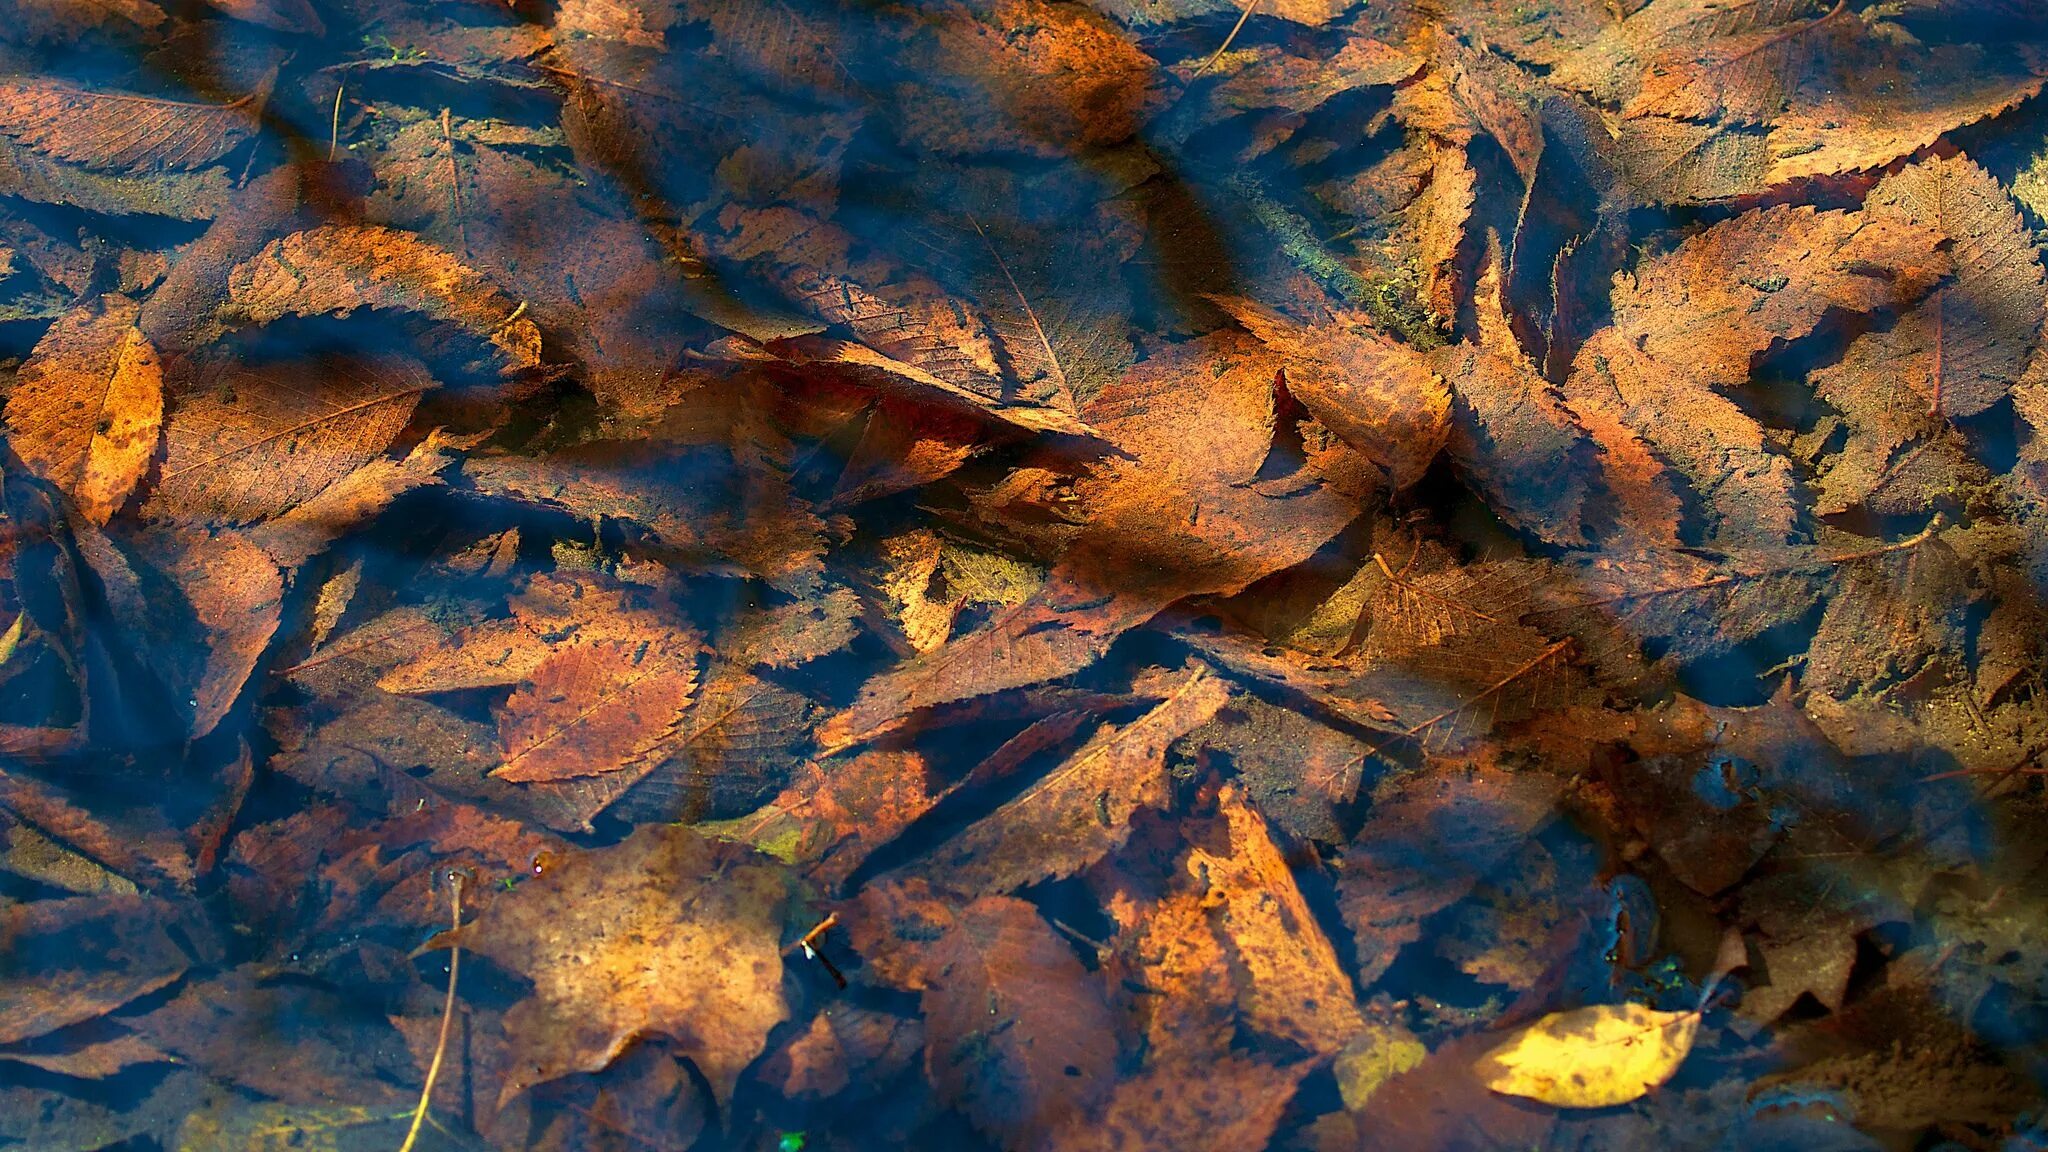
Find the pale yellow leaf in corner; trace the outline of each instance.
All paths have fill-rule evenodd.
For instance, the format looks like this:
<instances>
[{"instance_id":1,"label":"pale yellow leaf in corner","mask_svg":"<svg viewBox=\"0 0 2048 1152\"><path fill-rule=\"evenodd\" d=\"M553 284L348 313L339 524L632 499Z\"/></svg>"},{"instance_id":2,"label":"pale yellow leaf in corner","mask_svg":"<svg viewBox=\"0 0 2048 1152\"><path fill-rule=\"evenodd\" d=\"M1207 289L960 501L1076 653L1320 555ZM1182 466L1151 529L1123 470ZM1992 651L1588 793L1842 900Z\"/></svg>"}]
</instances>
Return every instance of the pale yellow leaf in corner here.
<instances>
[{"instance_id":1,"label":"pale yellow leaf in corner","mask_svg":"<svg viewBox=\"0 0 2048 1152\"><path fill-rule=\"evenodd\" d=\"M1697 1035L1702 1014L1697 1010L1666 1012L1631 1003L1588 1007L1547 1015L1474 1062L1474 1072L1490 1090L1561 1107L1600 1108L1634 1101L1669 1080L1688 1056Z\"/></svg>"}]
</instances>

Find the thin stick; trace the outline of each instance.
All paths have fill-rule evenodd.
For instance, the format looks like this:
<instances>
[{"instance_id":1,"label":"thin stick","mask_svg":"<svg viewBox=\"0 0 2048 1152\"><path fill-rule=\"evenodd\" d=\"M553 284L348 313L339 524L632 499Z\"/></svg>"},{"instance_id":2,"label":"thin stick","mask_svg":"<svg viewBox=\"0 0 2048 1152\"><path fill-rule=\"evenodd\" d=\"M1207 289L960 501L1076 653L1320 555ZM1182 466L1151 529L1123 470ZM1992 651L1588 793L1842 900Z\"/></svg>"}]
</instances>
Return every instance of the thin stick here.
<instances>
[{"instance_id":1,"label":"thin stick","mask_svg":"<svg viewBox=\"0 0 2048 1152\"><path fill-rule=\"evenodd\" d=\"M333 109L331 125L330 147L327 159L330 164L334 161L338 147L338 135L339 121L345 89L345 80L338 85Z\"/></svg>"},{"instance_id":2,"label":"thin stick","mask_svg":"<svg viewBox=\"0 0 2048 1152\"><path fill-rule=\"evenodd\" d=\"M1184 87L1191 85L1211 68L1229 48L1260 4L1260 0L1249 0L1234 27L1215 51L1189 78Z\"/></svg>"},{"instance_id":3,"label":"thin stick","mask_svg":"<svg viewBox=\"0 0 2048 1152\"><path fill-rule=\"evenodd\" d=\"M420 1099L412 1118L411 1126L399 1152L411 1152L429 1109L431 1094L441 1069L451 1029L459 969L460 946L451 946L448 984L436 1049L426 1075ZM462 877L460 872L450 872L452 931L460 928Z\"/></svg>"}]
</instances>

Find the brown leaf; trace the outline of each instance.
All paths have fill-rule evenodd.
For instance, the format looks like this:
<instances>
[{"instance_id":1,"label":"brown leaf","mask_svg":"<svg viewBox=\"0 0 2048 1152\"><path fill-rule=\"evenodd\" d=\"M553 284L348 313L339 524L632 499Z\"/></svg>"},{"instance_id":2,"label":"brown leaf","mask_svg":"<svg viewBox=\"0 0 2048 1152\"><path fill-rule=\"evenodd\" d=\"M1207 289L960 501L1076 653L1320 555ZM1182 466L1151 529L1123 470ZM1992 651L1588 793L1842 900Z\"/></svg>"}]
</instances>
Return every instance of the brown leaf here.
<instances>
[{"instance_id":1,"label":"brown leaf","mask_svg":"<svg viewBox=\"0 0 2048 1152\"><path fill-rule=\"evenodd\" d=\"M1341 831L1342 815L1369 772L1373 746L1349 732L1333 727L1295 710L1274 705L1249 694L1241 694L1207 724L1190 735L1186 747L1204 756L1215 754L1225 757L1258 810L1296 839L1337 843L1349 838Z\"/></svg>"},{"instance_id":2,"label":"brown leaf","mask_svg":"<svg viewBox=\"0 0 2048 1152\"><path fill-rule=\"evenodd\" d=\"M918 710L1069 675L1096 660L1116 637L1183 596L1238 592L1261 577L1305 560L1352 519L1356 505L1315 471L1323 456L1312 457L1291 479L1300 488L1269 496L1256 482L1261 468L1276 451L1275 358L1243 337L1224 334L1158 353L1101 393L1083 414L1123 455L1077 486L1078 504L1091 516L1039 592L975 632L956 639L920 660L870 680L856 704L820 729L821 746L840 748L893 729ZM1189 409L1205 413L1200 421L1182 418Z\"/></svg>"},{"instance_id":3,"label":"brown leaf","mask_svg":"<svg viewBox=\"0 0 2048 1152\"><path fill-rule=\"evenodd\" d=\"M548 656L497 714L504 761L491 774L509 781L527 783L606 774L624 769L650 755L676 728L696 686L697 645L686 635L638 640L605 640L563 649Z\"/></svg>"},{"instance_id":4,"label":"brown leaf","mask_svg":"<svg viewBox=\"0 0 2048 1152\"><path fill-rule=\"evenodd\" d=\"M594 1072L607 1066L636 1035L665 1034L700 1068L722 1104L730 1099L741 1070L765 1049L768 1031L789 1015L782 988L781 926L789 889L782 869L749 850L713 844L684 826L651 826L610 848L570 854L512 892L500 896L472 922L430 940L430 946L470 949L534 982L534 993L505 1014L505 1030L525 1058L502 1089L500 1104L528 1088L576 1072Z\"/></svg>"},{"instance_id":5,"label":"brown leaf","mask_svg":"<svg viewBox=\"0 0 2048 1152\"><path fill-rule=\"evenodd\" d=\"M232 200L233 184L225 167L215 166L192 172L168 171L132 173L99 171L51 159L5 138L0 138L0 191L38 203L60 205L105 215L147 215L187 221L210 220L226 212Z\"/></svg>"},{"instance_id":6,"label":"brown leaf","mask_svg":"<svg viewBox=\"0 0 2048 1152\"><path fill-rule=\"evenodd\" d=\"M1138 1036L1152 1058L1165 1063L1207 1058L1231 1046L1237 1025L1236 984L1225 945L1209 921L1204 892L1187 883L1172 883L1162 894L1154 889L1169 882L1165 875L1140 878L1114 858L1090 873L1091 882L1114 885L1102 902L1120 931L1104 962L1126 1030Z\"/></svg>"},{"instance_id":7,"label":"brown leaf","mask_svg":"<svg viewBox=\"0 0 2048 1152\"><path fill-rule=\"evenodd\" d=\"M97 92L46 81L0 82L0 132L53 158L105 171L195 170L213 164L245 142L253 132L261 98L252 95L225 105L198 104L123 93Z\"/></svg>"},{"instance_id":8,"label":"brown leaf","mask_svg":"<svg viewBox=\"0 0 2048 1152\"><path fill-rule=\"evenodd\" d=\"M814 1017L808 1030L765 1063L762 1077L792 1099L818 1099L832 1097L853 1088L849 1095L858 1098L888 1084L917 1061L923 1049L922 1023L915 1018L847 1005L833 1005Z\"/></svg>"},{"instance_id":9,"label":"brown leaf","mask_svg":"<svg viewBox=\"0 0 2048 1152\"><path fill-rule=\"evenodd\" d=\"M678 821L687 823L738 814L763 801L792 774L811 730L813 712L807 698L725 664L714 663L707 670L702 687L671 733L660 742L653 755L607 775L524 786L537 800L546 795L572 818L567 822L551 808L540 817L553 828L588 831L590 818L603 810L636 822Z\"/></svg>"},{"instance_id":10,"label":"brown leaf","mask_svg":"<svg viewBox=\"0 0 2048 1152\"><path fill-rule=\"evenodd\" d=\"M1122 726L1106 725L1059 767L937 850L907 874L921 876L940 888L974 894L1008 892L1043 880L1074 875L1120 845L1129 834L1129 820L1139 808L1163 808L1170 796L1165 756L1168 745L1209 720L1229 700L1229 685L1199 668L1174 685L1170 695L1142 717Z\"/></svg>"},{"instance_id":11,"label":"brown leaf","mask_svg":"<svg viewBox=\"0 0 2048 1152\"><path fill-rule=\"evenodd\" d=\"M312 499L381 453L405 426L421 395L435 384L422 365L409 357L393 356L299 360L255 366L218 358L177 398L165 423L165 454L156 489L143 511L154 518L233 525L269 519Z\"/></svg>"},{"instance_id":12,"label":"brown leaf","mask_svg":"<svg viewBox=\"0 0 2048 1152\"><path fill-rule=\"evenodd\" d=\"M1088 0L1088 4L1128 24L1148 26L1181 22L1240 10L1235 0ZM1323 26L1355 6L1358 0L1271 0L1261 5L1261 10L1281 19L1311 27Z\"/></svg>"},{"instance_id":13,"label":"brown leaf","mask_svg":"<svg viewBox=\"0 0 2048 1152\"><path fill-rule=\"evenodd\" d=\"M844 883L871 853L890 842L936 802L928 783L929 768L923 755L901 750L871 747L849 758L808 762L796 780L759 813L733 821L734 830L748 843L806 869L806 873L829 891Z\"/></svg>"},{"instance_id":14,"label":"brown leaf","mask_svg":"<svg viewBox=\"0 0 2048 1152\"><path fill-rule=\"evenodd\" d=\"M190 714L190 734L195 740L213 730L234 705L280 623L284 590L280 570L268 554L245 537L231 531L213 533L164 525L144 530L134 538L151 565L172 583L176 598L138 596L115 606L154 657L150 663L181 712ZM115 564L123 563L104 552L93 560L103 579L121 579Z\"/></svg>"},{"instance_id":15,"label":"brown leaf","mask_svg":"<svg viewBox=\"0 0 2048 1152\"><path fill-rule=\"evenodd\" d=\"M919 401L956 413L991 418L1030 433L1056 432L1072 435L1090 435L1093 429L1056 407L1002 403L999 398L941 377L914 364L898 361L862 345L821 336L798 336L766 342L766 350L790 364L842 372L852 380L908 400Z\"/></svg>"},{"instance_id":16,"label":"brown leaf","mask_svg":"<svg viewBox=\"0 0 2048 1152\"><path fill-rule=\"evenodd\" d=\"M953 154L976 154L999 144L1034 155L1066 156L1078 149L1117 144L1134 136L1154 98L1155 62L1104 19L1080 7L1037 0L998 0L986 5L946 4L933 9L930 30L911 39L900 59L923 83L899 90L895 108L898 131L911 147Z\"/></svg>"},{"instance_id":17,"label":"brown leaf","mask_svg":"<svg viewBox=\"0 0 2048 1152\"><path fill-rule=\"evenodd\" d=\"M1589 504L1601 495L1597 446L1565 405L1562 394L1519 352L1500 299L1500 271L1497 263L1490 265L1475 294L1481 341L1437 351L1431 361L1451 384L1453 395L1447 451L1500 516L1511 525L1548 543L1569 547L1587 543Z\"/></svg>"},{"instance_id":18,"label":"brown leaf","mask_svg":"<svg viewBox=\"0 0 2048 1152\"><path fill-rule=\"evenodd\" d=\"M1225 785L1216 799L1222 824L1220 842L1208 847L1200 838L1188 853L1183 866L1199 885L1209 924L1229 955L1242 1023L1253 1031L1296 1044L1323 1057L1335 1054L1364 1027L1353 985L1295 881L1293 871L1272 838L1265 820L1247 804L1236 785Z\"/></svg>"},{"instance_id":19,"label":"brown leaf","mask_svg":"<svg viewBox=\"0 0 2048 1152\"><path fill-rule=\"evenodd\" d=\"M1243 299L1218 299L1218 303L1283 360L1289 392L1333 432L1387 470L1397 490L1417 482L1444 443L1452 399L1422 354L1373 332L1361 317L1334 316L1308 324Z\"/></svg>"},{"instance_id":20,"label":"brown leaf","mask_svg":"<svg viewBox=\"0 0 2048 1152\"><path fill-rule=\"evenodd\" d=\"M1028 902L1002 896L986 896L964 905L949 904L916 881L866 887L849 928L856 946L878 977L892 986L920 993L926 1028L926 1070L942 1100L966 1113L982 1131L1010 1147L1035 1147L1053 1131L1085 1114L1106 1094L1113 1079L1116 1045L1107 1006L1081 963Z\"/></svg>"},{"instance_id":21,"label":"brown leaf","mask_svg":"<svg viewBox=\"0 0 2048 1152\"><path fill-rule=\"evenodd\" d=\"M1846 6L1838 6L1817 17L1764 27L1721 38L1668 49L1652 58L1636 93L1623 110L1625 116L1660 115L1684 120L1756 123L1775 121L1808 83L1842 83L1846 66L1854 58L1860 24Z\"/></svg>"},{"instance_id":22,"label":"brown leaf","mask_svg":"<svg viewBox=\"0 0 2048 1152\"><path fill-rule=\"evenodd\" d=\"M1631 280L1617 280L1613 323L1584 344L1563 391L1573 412L1588 421L1604 419L1626 426L1685 477L1704 506L1705 538L1724 547L1788 544L1800 530L1800 509L1789 462L1766 441L1755 420L1720 393L1747 382L1752 359L1776 343L1807 335L1829 309L1864 312L1912 301L1949 267L1929 231L1888 218L1781 206L1737 216L1688 239L1671 253L1645 263Z\"/></svg>"},{"instance_id":23,"label":"brown leaf","mask_svg":"<svg viewBox=\"0 0 2048 1152\"><path fill-rule=\"evenodd\" d=\"M1074 1122L1053 1137L1047 1147L1058 1152L1222 1152L1269 1146L1309 1064L1278 1068L1256 1062L1235 1052L1218 1059L1183 1063L1159 1063L1118 1084L1100 1118Z\"/></svg>"},{"instance_id":24,"label":"brown leaf","mask_svg":"<svg viewBox=\"0 0 2048 1152\"><path fill-rule=\"evenodd\" d=\"M229 302L222 307L220 318L234 324L266 324L285 316L347 315L360 308L416 313L455 327L495 348L499 371L509 374L534 367L539 363L540 333L518 305L481 274L461 264L454 256L407 233L371 226L325 225L276 240L229 273Z\"/></svg>"},{"instance_id":25,"label":"brown leaf","mask_svg":"<svg viewBox=\"0 0 2048 1152\"><path fill-rule=\"evenodd\" d=\"M249 964L184 988L173 1001L130 1023L146 1040L218 1079L301 1105L326 1105L340 1098L386 1108L397 1108L410 1094L397 1086L409 1082L410 1065L401 1038L382 1017L365 1014L350 998L323 982L270 979L271 973Z\"/></svg>"},{"instance_id":26,"label":"brown leaf","mask_svg":"<svg viewBox=\"0 0 2048 1152\"><path fill-rule=\"evenodd\" d=\"M1965 157L1931 158L1884 179L1866 200L1867 216L1933 231L1948 240L1954 278L1936 287L1931 295L1871 342L1877 347L1848 353L1843 363L1851 369L1884 365L1883 377L1913 390L1931 412L1954 420L1977 415L2003 398L2025 371L2044 317L2043 273L2034 240L2006 192L1988 172ZM1865 380L1860 390L1872 397L1880 391Z\"/></svg>"},{"instance_id":27,"label":"brown leaf","mask_svg":"<svg viewBox=\"0 0 2048 1152\"><path fill-rule=\"evenodd\" d=\"M54 323L21 368L5 408L11 447L30 469L70 495L83 515L94 524L104 524L124 503L154 458L163 409L162 370L156 354L136 325L137 305L127 297L108 295L79 307Z\"/></svg>"},{"instance_id":28,"label":"brown leaf","mask_svg":"<svg viewBox=\"0 0 2048 1152\"><path fill-rule=\"evenodd\" d=\"M693 331L682 311L679 273L603 180L566 180L557 166L530 154L502 121L451 117L446 127L438 117L423 117L403 127L371 157L380 183L368 202L372 217L463 255L474 267L532 306L533 319L587 370L592 391L602 402L633 418L653 418L683 397L684 389L669 377ZM579 238L573 245L559 242L565 235Z\"/></svg>"},{"instance_id":29,"label":"brown leaf","mask_svg":"<svg viewBox=\"0 0 2048 1152\"><path fill-rule=\"evenodd\" d=\"M1402 947L1420 938L1423 919L1459 900L1493 868L1510 858L1524 839L1549 818L1558 785L1551 778L1446 762L1383 784L1368 817L1345 856L1341 882L1342 913L1357 937L1360 984L1368 988L1386 972Z\"/></svg>"},{"instance_id":30,"label":"brown leaf","mask_svg":"<svg viewBox=\"0 0 2048 1152\"><path fill-rule=\"evenodd\" d=\"M158 28L166 19L165 11L149 0L20 0L13 14L14 18L0 38L22 38L32 43L56 40L71 43L84 31L101 32L111 27L130 34Z\"/></svg>"},{"instance_id":31,"label":"brown leaf","mask_svg":"<svg viewBox=\"0 0 2048 1152\"><path fill-rule=\"evenodd\" d=\"M176 1062L173 1058L132 1033L110 1031L104 1037L81 1041L59 1050L0 1051L0 1060L13 1061L63 1076L102 1081L139 1064Z\"/></svg>"},{"instance_id":32,"label":"brown leaf","mask_svg":"<svg viewBox=\"0 0 2048 1152\"><path fill-rule=\"evenodd\" d=\"M654 449L646 443L599 442L542 456L475 455L464 461L463 473L477 489L491 495L566 510L585 519L605 518L625 523L678 560L712 567L741 565L779 586L804 587L815 581L823 548L821 520L789 488L781 460L790 449L788 443L749 438L745 462ZM701 465L713 471L717 483L680 483L680 476Z\"/></svg>"},{"instance_id":33,"label":"brown leaf","mask_svg":"<svg viewBox=\"0 0 2048 1152\"><path fill-rule=\"evenodd\" d=\"M295 569L353 531L365 528L402 494L440 483L440 475L456 461L450 445L436 430L413 447L402 460L377 458L349 473L284 514L247 532L250 539L272 556L281 568Z\"/></svg>"},{"instance_id":34,"label":"brown leaf","mask_svg":"<svg viewBox=\"0 0 2048 1152\"><path fill-rule=\"evenodd\" d=\"M1931 144L1947 133L2003 111L2039 92L2043 79L2037 65L2001 44L1925 43L1884 20L1860 16L1841 6L1817 18L1812 4L1771 0L1733 5L1651 4L1609 28L1553 71L1552 80L1626 107L1618 149L1636 191L1653 202L1693 202L1753 195L1798 179L1879 168Z\"/></svg>"},{"instance_id":35,"label":"brown leaf","mask_svg":"<svg viewBox=\"0 0 2048 1152\"><path fill-rule=\"evenodd\" d=\"M826 323L842 326L867 343L882 361L908 365L957 389L976 394L991 407L1001 394L1001 375L986 320L960 311L940 285L919 273L894 270L875 258L857 259L855 238L838 226L789 205L755 209L732 205L717 216L718 230L707 238L721 257L756 268L795 304ZM805 353L809 359L832 360L831 352Z\"/></svg>"},{"instance_id":36,"label":"brown leaf","mask_svg":"<svg viewBox=\"0 0 2048 1152\"><path fill-rule=\"evenodd\" d=\"M137 895L105 896L13 903L0 912L0 939L9 955L10 979L0 986L0 1043L15 1043L98 1017L178 980L192 961L165 929L173 923L161 901Z\"/></svg>"},{"instance_id":37,"label":"brown leaf","mask_svg":"<svg viewBox=\"0 0 2048 1152\"><path fill-rule=\"evenodd\" d=\"M230 17L275 31L321 37L327 31L308 0L206 0L207 4Z\"/></svg>"}]
</instances>

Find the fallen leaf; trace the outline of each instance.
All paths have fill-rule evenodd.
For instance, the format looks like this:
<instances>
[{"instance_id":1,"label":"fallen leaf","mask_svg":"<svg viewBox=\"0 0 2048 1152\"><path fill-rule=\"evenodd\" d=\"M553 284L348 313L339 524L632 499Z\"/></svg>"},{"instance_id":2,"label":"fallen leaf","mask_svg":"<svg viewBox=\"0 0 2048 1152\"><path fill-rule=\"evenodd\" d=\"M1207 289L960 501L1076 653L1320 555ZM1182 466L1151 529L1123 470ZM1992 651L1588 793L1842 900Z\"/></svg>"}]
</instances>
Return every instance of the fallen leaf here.
<instances>
[{"instance_id":1,"label":"fallen leaf","mask_svg":"<svg viewBox=\"0 0 2048 1152\"><path fill-rule=\"evenodd\" d=\"M1336 1054L1364 1027L1350 976L1339 963L1263 818L1247 804L1236 786L1226 785L1216 797L1225 839L1213 849L1197 842L1182 865L1197 882L1209 921L1230 958L1243 1025L1259 1033L1292 1042L1322 1057Z\"/></svg>"},{"instance_id":2,"label":"fallen leaf","mask_svg":"<svg viewBox=\"0 0 2048 1152\"><path fill-rule=\"evenodd\" d=\"M1617 1005L1599 1005L1546 1015L1479 1059L1473 1068L1491 1090L1560 1107L1604 1108L1634 1101L1671 1079L1692 1049L1701 1020L1699 1010L1668 1012L1629 1003Z\"/></svg>"},{"instance_id":3,"label":"fallen leaf","mask_svg":"<svg viewBox=\"0 0 2048 1152\"><path fill-rule=\"evenodd\" d=\"M11 447L29 468L70 495L88 521L102 525L122 506L142 478L154 456L163 415L163 376L158 357L136 325L137 304L126 297L111 294L81 306L52 325L22 368L4 409Z\"/></svg>"},{"instance_id":4,"label":"fallen leaf","mask_svg":"<svg viewBox=\"0 0 2048 1152\"><path fill-rule=\"evenodd\" d=\"M869 885L860 896L859 919L849 926L856 946L880 978L893 986L918 992L926 1021L926 1069L943 1100L962 1109L982 1131L1012 1147L1035 1147L1055 1130L1087 1113L1108 1091L1117 1048L1108 1010L1077 958L1027 902L989 895L961 905L934 896L921 880L899 884Z\"/></svg>"},{"instance_id":5,"label":"fallen leaf","mask_svg":"<svg viewBox=\"0 0 2048 1152\"><path fill-rule=\"evenodd\" d=\"M6 135L53 158L106 171L194 170L216 163L251 137L261 100L254 95L223 105L200 104L121 93L92 91L49 82L0 82L0 109L4 109Z\"/></svg>"},{"instance_id":6,"label":"fallen leaf","mask_svg":"<svg viewBox=\"0 0 2048 1152\"><path fill-rule=\"evenodd\" d=\"M1118 636L1185 595L1237 592L1261 577L1305 559L1353 518L1355 505L1304 467L1300 491L1270 496L1250 483L1273 452L1276 426L1275 359L1242 337L1213 337L1148 360L1101 394L1083 415L1125 456L1079 486L1078 501L1092 516L1034 596L904 668L873 678L852 707L823 726L819 741L827 748L847 746L893 730L915 711L1065 676L1094 662ZM1181 404L1199 404L1208 414L1198 422L1177 418Z\"/></svg>"},{"instance_id":7,"label":"fallen leaf","mask_svg":"<svg viewBox=\"0 0 2048 1152\"><path fill-rule=\"evenodd\" d=\"M674 731L696 685L696 648L685 636L639 640L603 640L558 650L543 660L498 714L504 761L492 774L505 780L527 783L605 774L626 768L652 753Z\"/></svg>"},{"instance_id":8,"label":"fallen leaf","mask_svg":"<svg viewBox=\"0 0 2048 1152\"><path fill-rule=\"evenodd\" d=\"M935 851L913 873L941 888L973 894L1009 892L1042 880L1073 875L1122 844L1132 815L1141 808L1162 808L1169 798L1165 751L1173 742L1210 719L1229 700L1229 685L1199 668L1185 676L1153 710L1125 725L1105 725L1078 751L1031 786Z\"/></svg>"},{"instance_id":9,"label":"fallen leaf","mask_svg":"<svg viewBox=\"0 0 2048 1152\"><path fill-rule=\"evenodd\" d=\"M768 1031L790 1014L782 988L781 925L788 889L783 869L748 849L713 844L684 826L652 826L607 849L567 854L542 874L494 900L472 922L434 937L429 947L472 950L534 982L534 993L505 1014L505 1033L526 1057L503 1085L499 1106L522 1091L576 1072L595 1072L612 1062L637 1035L658 1034L672 1038L709 1081L721 1104L730 1099L743 1068L765 1049Z\"/></svg>"},{"instance_id":10,"label":"fallen leaf","mask_svg":"<svg viewBox=\"0 0 2048 1152\"><path fill-rule=\"evenodd\" d=\"M1289 392L1335 433L1388 471L1396 490L1417 483L1441 447L1447 434L1451 396L1420 353L1389 340L1355 317L1334 316L1315 323L1302 323L1246 300L1219 300L1220 304L1283 360Z\"/></svg>"},{"instance_id":11,"label":"fallen leaf","mask_svg":"<svg viewBox=\"0 0 2048 1152\"><path fill-rule=\"evenodd\" d=\"M1232 1052L1214 1063L1157 1064L1118 1084L1099 1118L1079 1119L1051 1138L1046 1147L1064 1152L1140 1152L1173 1149L1213 1152L1259 1147L1270 1142L1308 1065L1277 1069Z\"/></svg>"},{"instance_id":12,"label":"fallen leaf","mask_svg":"<svg viewBox=\"0 0 2048 1152\"><path fill-rule=\"evenodd\" d=\"M219 317L228 324L267 324L285 316L347 315L361 308L414 313L448 324L491 346L500 372L509 375L538 365L541 334L520 306L479 273L461 264L455 256L402 231L368 226L327 225L275 240L230 272L228 300Z\"/></svg>"},{"instance_id":13,"label":"fallen leaf","mask_svg":"<svg viewBox=\"0 0 2048 1152\"><path fill-rule=\"evenodd\" d=\"M406 356L358 359L326 358L253 366L217 360L175 399L164 427L165 453L154 491L143 512L156 518L237 526L273 517L311 500L382 452L405 426L421 396L435 384L422 365Z\"/></svg>"},{"instance_id":14,"label":"fallen leaf","mask_svg":"<svg viewBox=\"0 0 2048 1152\"><path fill-rule=\"evenodd\" d=\"M11 903L0 917L0 938L5 940L12 968L35 978L9 981L0 997L0 1043L11 1044L96 1018L176 981L193 962L171 934L177 920L161 901L132 894Z\"/></svg>"}]
</instances>

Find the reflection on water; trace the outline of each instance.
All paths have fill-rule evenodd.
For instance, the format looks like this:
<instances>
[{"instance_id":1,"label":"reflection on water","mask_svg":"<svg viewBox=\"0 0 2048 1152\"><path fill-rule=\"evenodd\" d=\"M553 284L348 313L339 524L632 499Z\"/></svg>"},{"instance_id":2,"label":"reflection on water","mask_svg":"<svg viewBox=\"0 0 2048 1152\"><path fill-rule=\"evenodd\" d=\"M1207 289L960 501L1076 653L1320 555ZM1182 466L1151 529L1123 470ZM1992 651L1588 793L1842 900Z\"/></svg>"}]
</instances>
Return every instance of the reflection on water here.
<instances>
[{"instance_id":1,"label":"reflection on water","mask_svg":"<svg viewBox=\"0 0 2048 1152\"><path fill-rule=\"evenodd\" d=\"M46 1149L2039 1148L2048 918L2040 822L2044 321L2046 19L2004 0L1405 4L1366 0L999 0L17 0L0 26L0 369L6 393L0 661L0 1146ZM1556 1013L1628 1004L1684 1022L1623 1044L1565 1041L1560 1087L1511 1091L1481 1059ZM1634 1088L1587 1108L1587 1079L1635 1075Z\"/></svg>"}]
</instances>

